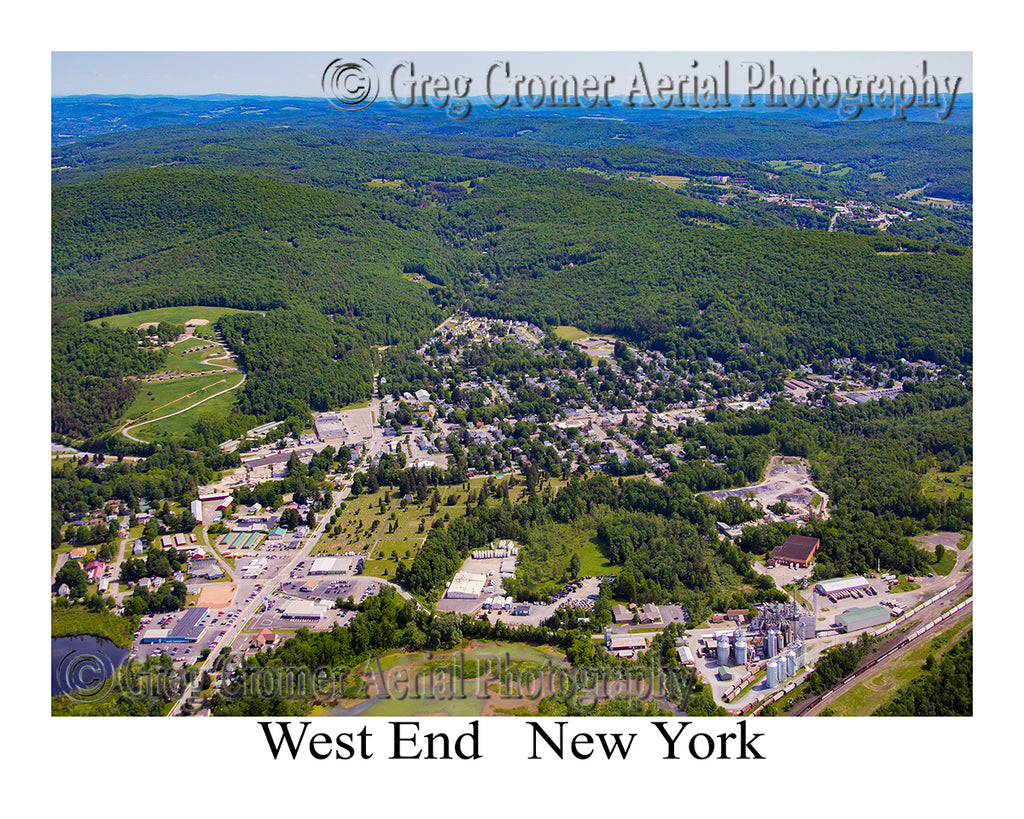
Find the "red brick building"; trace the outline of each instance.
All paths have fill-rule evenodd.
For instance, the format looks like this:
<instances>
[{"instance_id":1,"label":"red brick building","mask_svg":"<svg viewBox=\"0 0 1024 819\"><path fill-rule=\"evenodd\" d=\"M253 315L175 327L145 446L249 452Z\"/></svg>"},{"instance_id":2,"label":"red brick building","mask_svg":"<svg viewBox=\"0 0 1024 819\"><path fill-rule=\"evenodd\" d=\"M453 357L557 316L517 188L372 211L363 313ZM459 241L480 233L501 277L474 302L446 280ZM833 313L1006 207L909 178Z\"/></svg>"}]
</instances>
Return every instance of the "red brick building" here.
<instances>
[{"instance_id":1,"label":"red brick building","mask_svg":"<svg viewBox=\"0 0 1024 819\"><path fill-rule=\"evenodd\" d=\"M808 566L812 561L816 552L820 545L820 539L818 538L796 535L791 535L784 543L773 551L768 561L769 567L779 564L803 568Z\"/></svg>"}]
</instances>

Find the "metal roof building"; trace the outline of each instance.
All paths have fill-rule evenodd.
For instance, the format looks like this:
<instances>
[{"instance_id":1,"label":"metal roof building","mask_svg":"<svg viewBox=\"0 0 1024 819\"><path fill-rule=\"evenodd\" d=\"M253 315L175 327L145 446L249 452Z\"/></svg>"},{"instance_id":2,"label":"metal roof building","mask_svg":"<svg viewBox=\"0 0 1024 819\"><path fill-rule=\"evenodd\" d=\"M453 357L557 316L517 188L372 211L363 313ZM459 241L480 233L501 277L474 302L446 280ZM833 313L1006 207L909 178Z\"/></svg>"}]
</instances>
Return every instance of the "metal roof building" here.
<instances>
[{"instance_id":1,"label":"metal roof building","mask_svg":"<svg viewBox=\"0 0 1024 819\"><path fill-rule=\"evenodd\" d=\"M851 577L832 579L819 582L815 587L815 591L823 595L827 595L869 588L871 584L862 576L851 576Z\"/></svg>"},{"instance_id":2,"label":"metal roof building","mask_svg":"<svg viewBox=\"0 0 1024 819\"><path fill-rule=\"evenodd\" d=\"M332 574L343 574L355 572L362 561L361 556L346 556L342 557L323 557L315 559L308 573L309 575Z\"/></svg>"},{"instance_id":3,"label":"metal roof building","mask_svg":"<svg viewBox=\"0 0 1024 819\"><path fill-rule=\"evenodd\" d=\"M482 573L458 572L451 582L445 596L451 599L470 599L482 595L484 585L487 579L487 575Z\"/></svg>"},{"instance_id":4,"label":"metal roof building","mask_svg":"<svg viewBox=\"0 0 1024 819\"><path fill-rule=\"evenodd\" d=\"M892 613L887 607L877 605L866 607L849 609L836 617L836 623L840 630L847 632L884 624L890 621Z\"/></svg>"}]
</instances>

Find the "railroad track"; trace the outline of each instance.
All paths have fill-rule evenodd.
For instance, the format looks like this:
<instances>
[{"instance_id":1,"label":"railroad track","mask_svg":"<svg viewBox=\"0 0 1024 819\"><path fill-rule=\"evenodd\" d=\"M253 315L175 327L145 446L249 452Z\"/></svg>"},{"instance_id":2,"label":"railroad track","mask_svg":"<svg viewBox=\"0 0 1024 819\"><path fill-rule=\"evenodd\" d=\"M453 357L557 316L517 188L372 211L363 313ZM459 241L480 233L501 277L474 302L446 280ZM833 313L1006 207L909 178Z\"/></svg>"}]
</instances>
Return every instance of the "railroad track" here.
<instances>
[{"instance_id":1,"label":"railroad track","mask_svg":"<svg viewBox=\"0 0 1024 819\"><path fill-rule=\"evenodd\" d=\"M884 652L856 669L849 675L828 691L814 697L799 705L793 715L798 716L806 715L821 705L874 669L883 664L909 646L927 635L936 627L959 614L965 609L973 604L973 596L971 596L901 639L893 645L888 646ZM972 573L953 588L952 594L958 594L971 588L972 582ZM914 619L918 622L923 618L918 617Z\"/></svg>"}]
</instances>

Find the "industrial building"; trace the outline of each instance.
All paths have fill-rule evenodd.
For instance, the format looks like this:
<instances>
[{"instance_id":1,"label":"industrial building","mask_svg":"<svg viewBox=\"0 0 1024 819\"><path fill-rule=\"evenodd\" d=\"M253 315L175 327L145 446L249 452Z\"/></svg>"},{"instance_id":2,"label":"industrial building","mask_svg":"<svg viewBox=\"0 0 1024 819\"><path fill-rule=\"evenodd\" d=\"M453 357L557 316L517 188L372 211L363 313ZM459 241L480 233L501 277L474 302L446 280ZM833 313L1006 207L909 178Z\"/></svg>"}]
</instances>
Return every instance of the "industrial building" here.
<instances>
[{"instance_id":1,"label":"industrial building","mask_svg":"<svg viewBox=\"0 0 1024 819\"><path fill-rule=\"evenodd\" d=\"M464 572L459 571L448 586L445 596L450 599L472 599L481 595L488 576L482 573Z\"/></svg>"},{"instance_id":2,"label":"industrial building","mask_svg":"<svg viewBox=\"0 0 1024 819\"><path fill-rule=\"evenodd\" d=\"M855 592L866 591L871 589L870 583L862 576L852 576L843 578L832 579L820 582L815 586L815 590L818 594L840 598L849 596Z\"/></svg>"},{"instance_id":3,"label":"industrial building","mask_svg":"<svg viewBox=\"0 0 1024 819\"><path fill-rule=\"evenodd\" d=\"M624 652L631 652L647 650L647 642L644 634L614 634L606 631L605 636L605 645L608 651L615 653Z\"/></svg>"},{"instance_id":4,"label":"industrial building","mask_svg":"<svg viewBox=\"0 0 1024 819\"><path fill-rule=\"evenodd\" d=\"M874 605L866 607L851 608L836 617L836 625L839 630L848 633L852 631L882 625L890 621L892 614L890 609L880 605Z\"/></svg>"},{"instance_id":5,"label":"industrial building","mask_svg":"<svg viewBox=\"0 0 1024 819\"><path fill-rule=\"evenodd\" d=\"M314 428L318 438L322 441L345 439L350 435L347 427L346 427L344 418L340 413L334 412L327 412L316 415L314 422Z\"/></svg>"},{"instance_id":6,"label":"industrial building","mask_svg":"<svg viewBox=\"0 0 1024 819\"><path fill-rule=\"evenodd\" d=\"M773 551L767 562L768 566L780 565L803 568L808 566L812 561L815 554L820 545L820 538L795 535L790 535L784 543Z\"/></svg>"}]
</instances>

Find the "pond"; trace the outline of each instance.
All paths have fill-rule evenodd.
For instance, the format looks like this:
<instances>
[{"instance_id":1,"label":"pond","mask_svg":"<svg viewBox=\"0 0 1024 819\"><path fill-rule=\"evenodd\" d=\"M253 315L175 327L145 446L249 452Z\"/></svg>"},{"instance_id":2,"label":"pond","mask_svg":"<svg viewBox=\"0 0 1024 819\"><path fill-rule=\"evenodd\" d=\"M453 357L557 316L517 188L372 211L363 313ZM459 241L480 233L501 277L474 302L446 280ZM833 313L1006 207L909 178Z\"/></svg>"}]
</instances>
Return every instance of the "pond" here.
<instances>
[{"instance_id":1,"label":"pond","mask_svg":"<svg viewBox=\"0 0 1024 819\"><path fill-rule=\"evenodd\" d=\"M106 690L105 681L112 676L116 668L124 662L129 652L128 648L121 648L108 638L86 635L51 638L51 696L66 694L79 701L91 701L101 697Z\"/></svg>"}]
</instances>

